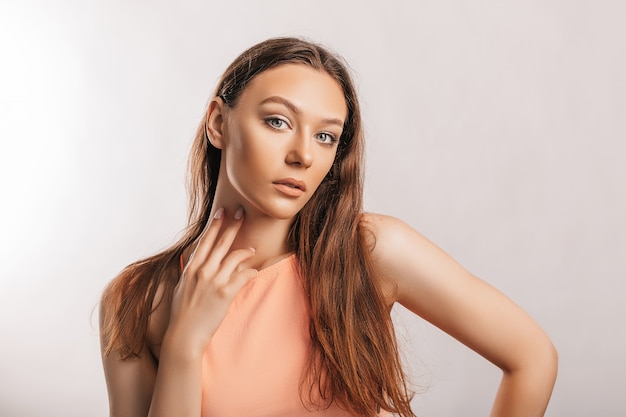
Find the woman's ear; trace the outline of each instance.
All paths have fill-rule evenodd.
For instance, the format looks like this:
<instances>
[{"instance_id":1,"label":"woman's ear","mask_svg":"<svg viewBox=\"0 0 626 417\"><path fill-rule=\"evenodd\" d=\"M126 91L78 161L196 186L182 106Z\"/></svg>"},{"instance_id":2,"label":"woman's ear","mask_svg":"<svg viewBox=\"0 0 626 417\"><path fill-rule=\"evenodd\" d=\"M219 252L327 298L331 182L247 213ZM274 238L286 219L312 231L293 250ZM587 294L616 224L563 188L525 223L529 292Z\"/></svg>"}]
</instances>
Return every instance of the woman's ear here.
<instances>
[{"instance_id":1,"label":"woman's ear","mask_svg":"<svg viewBox=\"0 0 626 417\"><path fill-rule=\"evenodd\" d=\"M223 149L224 145L224 139L225 117L226 105L220 97L216 97L211 100L206 116L206 133L208 136L209 140L214 147L218 149Z\"/></svg>"}]
</instances>

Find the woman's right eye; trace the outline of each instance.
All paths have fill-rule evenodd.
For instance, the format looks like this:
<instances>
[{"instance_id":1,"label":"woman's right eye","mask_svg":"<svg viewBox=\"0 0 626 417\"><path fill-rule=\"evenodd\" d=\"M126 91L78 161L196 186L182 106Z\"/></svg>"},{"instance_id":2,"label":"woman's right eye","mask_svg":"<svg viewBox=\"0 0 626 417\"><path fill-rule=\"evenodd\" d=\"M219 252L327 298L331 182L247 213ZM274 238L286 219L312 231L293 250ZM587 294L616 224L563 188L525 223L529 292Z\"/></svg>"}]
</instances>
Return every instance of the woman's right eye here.
<instances>
[{"instance_id":1,"label":"woman's right eye","mask_svg":"<svg viewBox=\"0 0 626 417\"><path fill-rule=\"evenodd\" d=\"M270 127L279 130L281 130L287 127L287 125L286 121L280 118L274 117L269 117L271 118L266 118L265 121Z\"/></svg>"}]
</instances>

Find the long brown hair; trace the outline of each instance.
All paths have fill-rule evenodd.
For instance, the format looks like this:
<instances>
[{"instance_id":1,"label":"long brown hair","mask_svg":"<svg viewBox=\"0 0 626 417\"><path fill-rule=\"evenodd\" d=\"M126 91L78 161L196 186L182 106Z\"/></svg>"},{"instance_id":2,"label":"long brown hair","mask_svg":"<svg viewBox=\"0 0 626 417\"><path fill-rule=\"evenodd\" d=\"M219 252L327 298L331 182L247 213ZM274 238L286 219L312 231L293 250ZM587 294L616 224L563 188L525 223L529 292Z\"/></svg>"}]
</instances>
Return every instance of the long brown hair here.
<instances>
[{"instance_id":1,"label":"long brown hair","mask_svg":"<svg viewBox=\"0 0 626 417\"><path fill-rule=\"evenodd\" d=\"M364 148L361 118L357 95L347 68L340 58L317 44L298 38L274 38L258 44L245 51L226 69L214 94L232 108L250 81L263 71L286 63L300 63L328 73L343 89L348 112L334 162L326 177L309 201L297 215L289 233L289 244L297 255L311 309L310 332L313 348L301 390L322 402L317 406L326 407L335 402L354 415L373 416L382 409L404 416L414 416L410 408L410 395L400 361L393 327L386 302L376 277L372 276L372 236L361 220L363 184L362 169ZM198 129L190 155L188 185L190 202L188 227L185 234L175 245L159 254L130 265L108 287L103 297L104 311L108 312L103 323L106 355L116 349L124 359L139 355L145 345L147 328L157 288L163 288L164 295L170 297L179 277L177 260L185 248L197 239L208 221L216 189L221 153L207 140L206 117Z\"/></svg>"}]
</instances>

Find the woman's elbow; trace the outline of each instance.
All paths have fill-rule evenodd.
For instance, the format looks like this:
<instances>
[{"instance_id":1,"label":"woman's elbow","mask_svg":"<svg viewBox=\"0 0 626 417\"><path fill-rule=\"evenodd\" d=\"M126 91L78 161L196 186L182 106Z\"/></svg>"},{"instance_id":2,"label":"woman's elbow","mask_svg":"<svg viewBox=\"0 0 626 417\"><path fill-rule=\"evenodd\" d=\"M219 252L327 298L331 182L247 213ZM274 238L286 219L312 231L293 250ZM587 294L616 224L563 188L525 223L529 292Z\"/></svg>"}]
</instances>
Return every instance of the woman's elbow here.
<instances>
[{"instance_id":1,"label":"woman's elbow","mask_svg":"<svg viewBox=\"0 0 626 417\"><path fill-rule=\"evenodd\" d=\"M505 373L509 372L514 373L520 372L527 375L540 379L552 385L555 383L558 370L558 352L555 346L547 335L543 334L530 340L523 349L524 353L516 365L507 369L503 369Z\"/></svg>"},{"instance_id":2,"label":"woman's elbow","mask_svg":"<svg viewBox=\"0 0 626 417\"><path fill-rule=\"evenodd\" d=\"M546 372L548 372L552 375L552 379L555 380L558 372L558 352L556 348L549 338L543 350L543 354L545 363Z\"/></svg>"}]
</instances>

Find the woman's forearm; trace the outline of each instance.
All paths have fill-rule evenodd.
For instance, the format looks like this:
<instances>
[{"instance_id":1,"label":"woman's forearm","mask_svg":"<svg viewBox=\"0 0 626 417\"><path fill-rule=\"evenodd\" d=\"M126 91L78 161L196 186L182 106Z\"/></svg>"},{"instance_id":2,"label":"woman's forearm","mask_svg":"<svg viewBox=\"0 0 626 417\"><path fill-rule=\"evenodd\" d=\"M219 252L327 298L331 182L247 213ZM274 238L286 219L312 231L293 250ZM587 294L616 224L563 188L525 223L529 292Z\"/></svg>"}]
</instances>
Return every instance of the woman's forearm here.
<instances>
[{"instance_id":1,"label":"woman's forearm","mask_svg":"<svg viewBox=\"0 0 626 417\"><path fill-rule=\"evenodd\" d=\"M186 352L172 348L168 342L164 341L162 348L153 394L150 410L148 417L199 417L201 413L202 395L202 356L200 352Z\"/></svg>"},{"instance_id":2,"label":"woman's forearm","mask_svg":"<svg viewBox=\"0 0 626 417\"><path fill-rule=\"evenodd\" d=\"M546 348L544 354L530 366L510 371L505 371L498 391L492 412L490 417L542 417L547 407L552 391L556 377L558 363L556 350L551 346Z\"/></svg>"}]
</instances>

